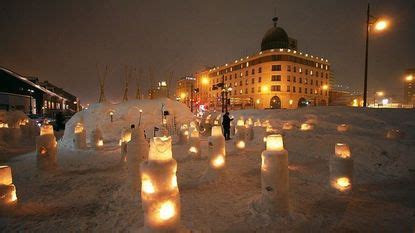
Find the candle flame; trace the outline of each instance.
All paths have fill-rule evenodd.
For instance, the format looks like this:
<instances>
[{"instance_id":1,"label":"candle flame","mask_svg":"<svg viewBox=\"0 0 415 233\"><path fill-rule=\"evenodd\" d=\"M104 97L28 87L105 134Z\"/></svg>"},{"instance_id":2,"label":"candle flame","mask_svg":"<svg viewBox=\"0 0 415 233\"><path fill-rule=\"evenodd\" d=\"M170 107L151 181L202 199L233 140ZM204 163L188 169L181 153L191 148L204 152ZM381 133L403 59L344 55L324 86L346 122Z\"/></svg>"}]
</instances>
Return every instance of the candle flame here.
<instances>
[{"instance_id":1,"label":"candle flame","mask_svg":"<svg viewBox=\"0 0 415 233\"><path fill-rule=\"evenodd\" d=\"M283 144L283 139L281 135L279 134L275 134L277 135L271 135L267 136L266 145L267 150L274 151L282 151L284 149Z\"/></svg>"},{"instance_id":2,"label":"candle flame","mask_svg":"<svg viewBox=\"0 0 415 233\"><path fill-rule=\"evenodd\" d=\"M152 183L148 177L143 177L142 182L142 189L144 193L151 194L155 193L155 191L154 187Z\"/></svg>"},{"instance_id":3,"label":"candle flame","mask_svg":"<svg viewBox=\"0 0 415 233\"><path fill-rule=\"evenodd\" d=\"M347 144L341 143L336 143L335 148L335 155L338 157L343 158L345 159L350 158L351 155L350 150Z\"/></svg>"},{"instance_id":4,"label":"candle flame","mask_svg":"<svg viewBox=\"0 0 415 233\"><path fill-rule=\"evenodd\" d=\"M174 203L170 201L167 201L162 204L161 203L160 209L159 216L161 220L167 220L171 218L175 215L175 207Z\"/></svg>"},{"instance_id":5,"label":"candle flame","mask_svg":"<svg viewBox=\"0 0 415 233\"><path fill-rule=\"evenodd\" d=\"M213 158L212 164L215 168L219 168L223 166L225 162L223 155L218 155L214 160Z\"/></svg>"},{"instance_id":6,"label":"candle flame","mask_svg":"<svg viewBox=\"0 0 415 233\"><path fill-rule=\"evenodd\" d=\"M192 153L197 153L198 151L196 147L193 146L189 148L189 152Z\"/></svg>"},{"instance_id":7,"label":"candle flame","mask_svg":"<svg viewBox=\"0 0 415 233\"><path fill-rule=\"evenodd\" d=\"M340 177L342 178L338 178L336 182L338 186L340 186L342 188L347 188L351 185L350 182L349 178L345 177Z\"/></svg>"},{"instance_id":8,"label":"candle flame","mask_svg":"<svg viewBox=\"0 0 415 233\"><path fill-rule=\"evenodd\" d=\"M242 149L246 148L245 147L245 142L243 141L239 141L237 144L237 148Z\"/></svg>"},{"instance_id":9,"label":"candle flame","mask_svg":"<svg viewBox=\"0 0 415 233\"><path fill-rule=\"evenodd\" d=\"M97 144L97 146L103 146L103 141L104 140L100 139Z\"/></svg>"}]
</instances>

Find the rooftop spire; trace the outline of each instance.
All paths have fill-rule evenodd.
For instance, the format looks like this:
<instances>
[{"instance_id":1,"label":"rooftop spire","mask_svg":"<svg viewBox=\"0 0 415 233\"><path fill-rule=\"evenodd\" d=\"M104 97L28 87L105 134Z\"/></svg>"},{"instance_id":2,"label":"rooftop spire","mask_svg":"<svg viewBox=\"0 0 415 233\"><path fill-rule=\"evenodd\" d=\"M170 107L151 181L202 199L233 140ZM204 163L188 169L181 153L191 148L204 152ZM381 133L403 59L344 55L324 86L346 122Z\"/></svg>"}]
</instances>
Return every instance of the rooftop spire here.
<instances>
[{"instance_id":1,"label":"rooftop spire","mask_svg":"<svg viewBox=\"0 0 415 233\"><path fill-rule=\"evenodd\" d=\"M278 17L274 16L276 17L272 17L274 18L272 19L274 23L274 27L278 26L277 25Z\"/></svg>"}]
</instances>

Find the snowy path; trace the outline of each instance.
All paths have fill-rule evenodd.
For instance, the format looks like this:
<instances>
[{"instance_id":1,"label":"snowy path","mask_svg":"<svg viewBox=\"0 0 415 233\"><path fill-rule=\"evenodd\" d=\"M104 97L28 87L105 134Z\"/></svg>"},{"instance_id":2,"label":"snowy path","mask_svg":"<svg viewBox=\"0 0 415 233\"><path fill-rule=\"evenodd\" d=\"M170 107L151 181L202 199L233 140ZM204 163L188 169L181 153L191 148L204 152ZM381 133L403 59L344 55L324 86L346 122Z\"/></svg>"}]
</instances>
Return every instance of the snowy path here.
<instances>
[{"instance_id":1,"label":"snowy path","mask_svg":"<svg viewBox=\"0 0 415 233\"><path fill-rule=\"evenodd\" d=\"M224 178L213 184L194 185L197 178L202 175L206 167L206 160L187 160L179 161L178 169L178 182L180 190L182 209L182 222L186 227L204 232L389 232L413 232L415 224L415 130L415 112L410 112L406 118L397 113L379 114L370 114L350 112L349 116L353 117L351 133L341 134L336 132L335 125L344 122L343 116L350 109L340 109L335 113L342 115L337 118L315 110L311 113L317 116L318 122L314 131L302 132L297 129L285 133L284 139L285 147L289 151L290 171L290 195L293 214L293 220L273 219L252 214L249 207L252 201L260 197L260 154L262 145L248 145L249 150L244 155L232 153L232 141L227 142L227 170ZM14 182L17 188L19 203L16 209L10 213L0 213L0 230L7 232L23 231L38 232L72 232L76 231L103 232L133 232L143 225L143 216L138 192L134 193L126 183L126 172L123 165L119 163L119 148L111 147L102 152L86 151L70 151L63 148L59 153L60 169L52 174L37 174L34 153L22 155L9 163L13 167ZM354 193L350 196L340 196L331 192L328 186L328 156L333 152L334 142L344 141L350 145L356 164ZM406 134L405 140L387 140L380 133L391 127L405 128ZM277 115L279 119L292 119L300 121L306 116L304 112L287 111ZM185 150L185 146L173 146L174 153L178 161ZM275 114L269 111L259 111L252 113L248 111L241 114L265 114ZM206 151L207 144L205 138L202 142L202 148ZM274 124L278 124L278 120L274 120Z\"/></svg>"}]
</instances>

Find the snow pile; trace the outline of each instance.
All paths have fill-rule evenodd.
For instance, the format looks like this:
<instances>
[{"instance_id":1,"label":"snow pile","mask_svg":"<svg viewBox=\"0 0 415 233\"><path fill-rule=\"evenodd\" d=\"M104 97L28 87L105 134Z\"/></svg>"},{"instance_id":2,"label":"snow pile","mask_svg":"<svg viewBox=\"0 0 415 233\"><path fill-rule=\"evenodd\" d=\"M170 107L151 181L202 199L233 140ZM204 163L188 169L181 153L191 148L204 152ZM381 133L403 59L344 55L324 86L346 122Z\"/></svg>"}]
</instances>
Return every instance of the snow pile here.
<instances>
[{"instance_id":1,"label":"snow pile","mask_svg":"<svg viewBox=\"0 0 415 233\"><path fill-rule=\"evenodd\" d=\"M10 149L11 146L14 146L23 142L33 144L34 136L38 135L39 130L34 121L32 121L21 111L8 111L0 110L0 150L9 151L6 149Z\"/></svg>"},{"instance_id":2,"label":"snow pile","mask_svg":"<svg viewBox=\"0 0 415 233\"><path fill-rule=\"evenodd\" d=\"M193 119L193 115L184 104L168 99L146 100L132 100L118 104L100 103L92 105L87 109L79 112L72 117L66 124L66 129L63 137L60 143L63 147L73 148L74 130L77 123L82 123L87 134L87 141L91 142L91 132L97 128L100 128L105 142L112 141L118 142L123 128L129 128L133 124L138 125L140 114L140 108L142 111L141 122L141 126L146 132L146 136L152 136L154 127L160 127L162 120L162 105L163 107L163 111L167 111L170 113L167 117L167 125L170 131L184 123L188 123ZM111 122L110 112L113 112L113 122Z\"/></svg>"}]
</instances>

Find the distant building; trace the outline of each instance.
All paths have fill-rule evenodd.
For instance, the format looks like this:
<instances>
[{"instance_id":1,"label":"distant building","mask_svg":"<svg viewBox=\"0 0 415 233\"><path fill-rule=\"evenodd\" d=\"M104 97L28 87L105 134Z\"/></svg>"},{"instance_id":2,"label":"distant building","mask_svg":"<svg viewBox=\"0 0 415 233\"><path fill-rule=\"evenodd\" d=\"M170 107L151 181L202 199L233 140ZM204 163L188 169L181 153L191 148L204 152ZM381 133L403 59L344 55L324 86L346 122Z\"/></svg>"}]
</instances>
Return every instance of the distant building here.
<instances>
[{"instance_id":1,"label":"distant building","mask_svg":"<svg viewBox=\"0 0 415 233\"><path fill-rule=\"evenodd\" d=\"M350 92L346 91L338 90L330 90L329 93L329 105L332 106L348 106L359 107L363 106L363 98L361 94L354 94Z\"/></svg>"},{"instance_id":2,"label":"distant building","mask_svg":"<svg viewBox=\"0 0 415 233\"><path fill-rule=\"evenodd\" d=\"M11 110L20 110L28 114L34 114L48 116L53 116L58 112L63 112L69 114L73 114L79 110L79 100L73 95L65 91L61 88L59 88L46 81L44 82L39 82L37 78L27 78L4 68L0 68L0 109Z\"/></svg>"},{"instance_id":3,"label":"distant building","mask_svg":"<svg viewBox=\"0 0 415 233\"><path fill-rule=\"evenodd\" d=\"M148 92L149 97L150 99L165 98L169 98L169 90L166 81L160 81L162 82L158 82L158 84L156 87L152 87Z\"/></svg>"},{"instance_id":4,"label":"distant building","mask_svg":"<svg viewBox=\"0 0 415 233\"><path fill-rule=\"evenodd\" d=\"M231 109L246 108L258 108L262 109L267 108L282 108L293 109L298 107L328 105L328 97L330 72L330 65L328 60L324 58L301 52L297 50L297 41L289 37L283 28L277 26L277 22L278 18L273 18L274 24L272 28L267 31L262 40L261 45L261 51L255 54L241 58L236 59L229 63L201 71L195 74L196 82L196 87L199 91L196 97L196 103L214 109L220 108L225 103L229 103Z\"/></svg>"},{"instance_id":5,"label":"distant building","mask_svg":"<svg viewBox=\"0 0 415 233\"><path fill-rule=\"evenodd\" d=\"M415 69L409 69L405 71L404 95L404 103L406 104L410 104L415 105Z\"/></svg>"},{"instance_id":6,"label":"distant building","mask_svg":"<svg viewBox=\"0 0 415 233\"><path fill-rule=\"evenodd\" d=\"M187 76L182 78L177 81L175 95L177 100L185 104L190 108L191 108L192 98L194 98L194 91L196 78L189 76Z\"/></svg>"}]
</instances>

